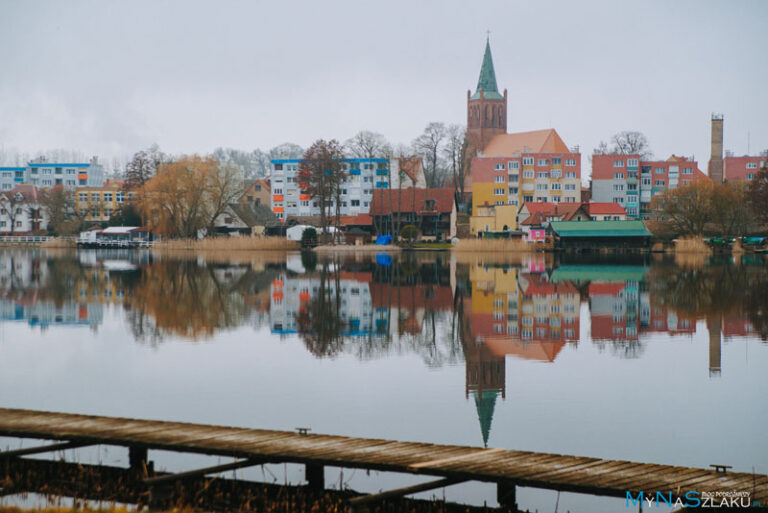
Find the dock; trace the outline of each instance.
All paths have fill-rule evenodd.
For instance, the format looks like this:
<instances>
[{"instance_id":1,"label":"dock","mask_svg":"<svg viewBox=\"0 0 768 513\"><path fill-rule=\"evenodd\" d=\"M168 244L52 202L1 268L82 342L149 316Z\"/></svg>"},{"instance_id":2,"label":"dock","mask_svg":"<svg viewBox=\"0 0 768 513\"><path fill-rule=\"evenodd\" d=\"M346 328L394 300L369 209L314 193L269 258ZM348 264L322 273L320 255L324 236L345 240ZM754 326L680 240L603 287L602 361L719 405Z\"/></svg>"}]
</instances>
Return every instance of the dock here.
<instances>
[{"instance_id":1,"label":"dock","mask_svg":"<svg viewBox=\"0 0 768 513\"><path fill-rule=\"evenodd\" d=\"M623 498L643 492L647 497L658 493L685 500L687 492L748 492L752 503L768 504L768 475L729 471L726 462L719 462L710 469L696 468L523 451L315 434L303 427L294 432L48 412L0 408L0 436L52 440L51 444L0 453L2 459L92 445L111 445L129 448L131 467L144 468L146 486L237 468L273 463L296 463L305 465L309 486L324 487L323 467L327 466L365 469L435 476L435 481L409 487L351 499L352 506L468 481L497 483L497 498L501 505L515 505L515 487L519 486ZM154 476L148 472L148 451L155 449L238 458L234 463L175 474Z\"/></svg>"}]
</instances>

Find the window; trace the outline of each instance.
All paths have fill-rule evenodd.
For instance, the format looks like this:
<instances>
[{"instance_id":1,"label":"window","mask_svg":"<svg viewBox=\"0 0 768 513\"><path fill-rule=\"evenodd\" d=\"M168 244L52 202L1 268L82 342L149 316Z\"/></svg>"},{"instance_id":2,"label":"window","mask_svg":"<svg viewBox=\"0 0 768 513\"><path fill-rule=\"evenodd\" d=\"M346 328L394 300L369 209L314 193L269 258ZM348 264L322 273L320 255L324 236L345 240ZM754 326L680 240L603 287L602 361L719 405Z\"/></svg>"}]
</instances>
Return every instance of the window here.
<instances>
[{"instance_id":1,"label":"window","mask_svg":"<svg viewBox=\"0 0 768 513\"><path fill-rule=\"evenodd\" d=\"M634 158L629 158L627 161L627 166L630 167L637 167L639 162L638 163L638 159Z\"/></svg>"},{"instance_id":2,"label":"window","mask_svg":"<svg viewBox=\"0 0 768 513\"><path fill-rule=\"evenodd\" d=\"M665 168L661 167L657 167L654 172L656 173L654 174L665 174Z\"/></svg>"},{"instance_id":3,"label":"window","mask_svg":"<svg viewBox=\"0 0 768 513\"><path fill-rule=\"evenodd\" d=\"M358 200L353 199L352 201L351 199L351 206L355 207L360 205L360 201Z\"/></svg>"},{"instance_id":4,"label":"window","mask_svg":"<svg viewBox=\"0 0 768 513\"><path fill-rule=\"evenodd\" d=\"M624 167L624 161L622 160L615 160L613 164L613 166L618 168L619 167Z\"/></svg>"},{"instance_id":5,"label":"window","mask_svg":"<svg viewBox=\"0 0 768 513\"><path fill-rule=\"evenodd\" d=\"M124 200L124 193L120 192L117 192L115 195L117 204L118 203L122 203Z\"/></svg>"},{"instance_id":6,"label":"window","mask_svg":"<svg viewBox=\"0 0 768 513\"><path fill-rule=\"evenodd\" d=\"M647 186L651 185L651 179L649 178L642 178L642 185Z\"/></svg>"},{"instance_id":7,"label":"window","mask_svg":"<svg viewBox=\"0 0 768 513\"><path fill-rule=\"evenodd\" d=\"M279 163L275 163L274 166L274 170L278 171L282 171L283 169L283 164Z\"/></svg>"},{"instance_id":8,"label":"window","mask_svg":"<svg viewBox=\"0 0 768 513\"><path fill-rule=\"evenodd\" d=\"M622 197L614 197L613 200L614 203L624 203L624 198Z\"/></svg>"},{"instance_id":9,"label":"window","mask_svg":"<svg viewBox=\"0 0 768 513\"><path fill-rule=\"evenodd\" d=\"M78 196L78 201L83 202L87 202L88 195L86 194L88 193L79 193Z\"/></svg>"},{"instance_id":10,"label":"window","mask_svg":"<svg viewBox=\"0 0 768 513\"><path fill-rule=\"evenodd\" d=\"M503 188L495 188L494 191L494 195L506 195L505 189Z\"/></svg>"},{"instance_id":11,"label":"window","mask_svg":"<svg viewBox=\"0 0 768 513\"><path fill-rule=\"evenodd\" d=\"M755 169L757 168L757 164L754 162L750 162L746 164L746 169Z\"/></svg>"},{"instance_id":12,"label":"window","mask_svg":"<svg viewBox=\"0 0 768 513\"><path fill-rule=\"evenodd\" d=\"M91 193L90 197L91 201L99 201L100 199L100 194L98 193Z\"/></svg>"},{"instance_id":13,"label":"window","mask_svg":"<svg viewBox=\"0 0 768 513\"><path fill-rule=\"evenodd\" d=\"M559 196L553 196L552 198L552 202L555 203L559 203L561 201L561 197Z\"/></svg>"},{"instance_id":14,"label":"window","mask_svg":"<svg viewBox=\"0 0 768 513\"><path fill-rule=\"evenodd\" d=\"M537 174L537 178L544 178L544 179L548 178L549 174L547 171L539 171Z\"/></svg>"},{"instance_id":15,"label":"window","mask_svg":"<svg viewBox=\"0 0 768 513\"><path fill-rule=\"evenodd\" d=\"M572 190L572 191L576 189L575 184L565 184L565 190Z\"/></svg>"},{"instance_id":16,"label":"window","mask_svg":"<svg viewBox=\"0 0 768 513\"><path fill-rule=\"evenodd\" d=\"M622 184L614 184L613 189L615 191L623 191L624 189L624 185Z\"/></svg>"},{"instance_id":17,"label":"window","mask_svg":"<svg viewBox=\"0 0 768 513\"><path fill-rule=\"evenodd\" d=\"M512 183L518 183L519 179L519 175L515 174L513 175L509 175L509 182Z\"/></svg>"},{"instance_id":18,"label":"window","mask_svg":"<svg viewBox=\"0 0 768 513\"><path fill-rule=\"evenodd\" d=\"M525 202L533 202L534 198L533 195L524 195L523 200Z\"/></svg>"},{"instance_id":19,"label":"window","mask_svg":"<svg viewBox=\"0 0 768 513\"><path fill-rule=\"evenodd\" d=\"M682 170L682 174L686 175L690 175L693 174L692 169L693 168L683 168Z\"/></svg>"},{"instance_id":20,"label":"window","mask_svg":"<svg viewBox=\"0 0 768 513\"><path fill-rule=\"evenodd\" d=\"M665 181L663 180L655 180L654 185L657 186L663 186L665 185Z\"/></svg>"},{"instance_id":21,"label":"window","mask_svg":"<svg viewBox=\"0 0 768 513\"><path fill-rule=\"evenodd\" d=\"M532 170L524 170L523 173L523 178L525 179L529 179L534 177L534 171Z\"/></svg>"},{"instance_id":22,"label":"window","mask_svg":"<svg viewBox=\"0 0 768 513\"><path fill-rule=\"evenodd\" d=\"M551 186L551 190L561 190L561 184L559 183L552 183Z\"/></svg>"},{"instance_id":23,"label":"window","mask_svg":"<svg viewBox=\"0 0 768 513\"><path fill-rule=\"evenodd\" d=\"M510 187L509 190L509 194L512 195L517 195L519 192L518 187Z\"/></svg>"},{"instance_id":24,"label":"window","mask_svg":"<svg viewBox=\"0 0 768 513\"><path fill-rule=\"evenodd\" d=\"M576 178L576 173L573 171L566 171L565 173L565 177L568 178Z\"/></svg>"},{"instance_id":25,"label":"window","mask_svg":"<svg viewBox=\"0 0 768 513\"><path fill-rule=\"evenodd\" d=\"M273 190L273 194L278 195L284 194L282 188L276 188L274 189Z\"/></svg>"},{"instance_id":26,"label":"window","mask_svg":"<svg viewBox=\"0 0 768 513\"><path fill-rule=\"evenodd\" d=\"M546 159L538 159L537 164L539 166L547 166L548 164L548 160Z\"/></svg>"},{"instance_id":27,"label":"window","mask_svg":"<svg viewBox=\"0 0 768 513\"><path fill-rule=\"evenodd\" d=\"M108 193L104 193L104 201L107 202L112 202L113 196L114 195L110 192Z\"/></svg>"},{"instance_id":28,"label":"window","mask_svg":"<svg viewBox=\"0 0 768 513\"><path fill-rule=\"evenodd\" d=\"M506 177L502 175L498 175L496 176L495 177L495 183L505 183L506 181Z\"/></svg>"},{"instance_id":29,"label":"window","mask_svg":"<svg viewBox=\"0 0 768 513\"><path fill-rule=\"evenodd\" d=\"M574 159L566 159L565 162L565 166L568 167L572 167L576 165L576 160Z\"/></svg>"},{"instance_id":30,"label":"window","mask_svg":"<svg viewBox=\"0 0 768 513\"><path fill-rule=\"evenodd\" d=\"M515 161L512 161L508 162L508 169L512 170L513 169L519 169L519 162Z\"/></svg>"},{"instance_id":31,"label":"window","mask_svg":"<svg viewBox=\"0 0 768 513\"><path fill-rule=\"evenodd\" d=\"M541 190L545 191L548 190L547 184L537 184L536 189L536 190Z\"/></svg>"},{"instance_id":32,"label":"window","mask_svg":"<svg viewBox=\"0 0 768 513\"><path fill-rule=\"evenodd\" d=\"M15 226L18 228L22 226L22 221L16 221Z\"/></svg>"},{"instance_id":33,"label":"window","mask_svg":"<svg viewBox=\"0 0 768 513\"><path fill-rule=\"evenodd\" d=\"M754 174L752 173L747 173L746 175L746 179L748 180L752 180L754 178Z\"/></svg>"},{"instance_id":34,"label":"window","mask_svg":"<svg viewBox=\"0 0 768 513\"><path fill-rule=\"evenodd\" d=\"M562 177L562 171L559 169L554 169L550 171L550 175L552 179L553 178L558 179Z\"/></svg>"},{"instance_id":35,"label":"window","mask_svg":"<svg viewBox=\"0 0 768 513\"><path fill-rule=\"evenodd\" d=\"M614 173L614 179L624 179L624 174L622 173Z\"/></svg>"},{"instance_id":36,"label":"window","mask_svg":"<svg viewBox=\"0 0 768 513\"><path fill-rule=\"evenodd\" d=\"M561 165L562 159L559 157L554 157L551 159L551 163L553 166L557 165L557 166Z\"/></svg>"},{"instance_id":37,"label":"window","mask_svg":"<svg viewBox=\"0 0 768 513\"><path fill-rule=\"evenodd\" d=\"M495 170L498 171L502 171L505 169L503 163L496 163L494 167Z\"/></svg>"},{"instance_id":38,"label":"window","mask_svg":"<svg viewBox=\"0 0 768 513\"><path fill-rule=\"evenodd\" d=\"M523 157L523 166L533 166L534 164L534 158L532 157Z\"/></svg>"}]
</instances>

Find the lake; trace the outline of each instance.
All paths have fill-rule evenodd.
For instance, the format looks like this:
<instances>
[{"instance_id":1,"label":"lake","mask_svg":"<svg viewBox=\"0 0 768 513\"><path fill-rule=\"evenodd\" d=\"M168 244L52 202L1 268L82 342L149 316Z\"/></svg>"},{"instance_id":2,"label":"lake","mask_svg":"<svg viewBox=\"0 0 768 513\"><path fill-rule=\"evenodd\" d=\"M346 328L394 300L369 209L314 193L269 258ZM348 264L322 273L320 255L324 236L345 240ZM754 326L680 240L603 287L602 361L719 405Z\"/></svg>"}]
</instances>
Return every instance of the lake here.
<instances>
[{"instance_id":1,"label":"lake","mask_svg":"<svg viewBox=\"0 0 768 513\"><path fill-rule=\"evenodd\" d=\"M580 256L419 253L334 255L266 253L235 256L163 258L144 251L81 251L77 253L0 249L0 407L19 408L288 430L301 426L318 433L503 448L688 466L731 465L737 471L768 473L768 407L768 267L763 257ZM542 511L564 511L624 511L624 500L521 488L518 492L519 507ZM327 468L326 485L374 492L423 480L413 476ZM473 504L495 504L495 486L471 483L444 489L446 499ZM302 483L303 468L293 465L272 465L237 472L241 477L280 482ZM100 447L67 452L68 458L108 464L126 464L125 450ZM151 451L157 469L182 470L216 458ZM18 440L0 439L3 446L18 446ZM5 498L3 504L23 503L24 499Z\"/></svg>"}]
</instances>

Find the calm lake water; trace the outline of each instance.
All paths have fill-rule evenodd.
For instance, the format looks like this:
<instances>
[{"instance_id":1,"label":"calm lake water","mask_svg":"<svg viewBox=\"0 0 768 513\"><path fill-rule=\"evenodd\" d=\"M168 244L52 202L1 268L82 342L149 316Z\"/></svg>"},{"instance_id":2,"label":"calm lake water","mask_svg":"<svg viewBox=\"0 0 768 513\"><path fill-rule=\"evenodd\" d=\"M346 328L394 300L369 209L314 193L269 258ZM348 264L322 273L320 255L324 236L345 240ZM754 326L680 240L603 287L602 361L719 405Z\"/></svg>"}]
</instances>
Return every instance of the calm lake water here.
<instances>
[{"instance_id":1,"label":"calm lake water","mask_svg":"<svg viewBox=\"0 0 768 513\"><path fill-rule=\"evenodd\" d=\"M615 260L556 259L551 255L454 255L443 253L343 255L329 258L276 253L244 256L241 261L153 258L146 252L105 252L53 253L36 250L2 250L0 258L0 406L20 408L291 430L301 425L321 433L516 449L701 467L725 463L740 471L768 473L768 342L768 267L762 256L733 259L623 257ZM418 477L328 468L326 485L372 491L425 480ZM624 501L561 493L557 511L624 511ZM483 484L468 484L445 489L446 499L475 504L495 504L495 487ZM302 482L302 467L273 465L237 472L247 478ZM554 512L557 493L520 488L520 507ZM126 464L124 449L102 448L67 452L82 461ZM187 469L209 458L151 451L158 468ZM19 445L17 440L1 439L2 445Z\"/></svg>"}]
</instances>

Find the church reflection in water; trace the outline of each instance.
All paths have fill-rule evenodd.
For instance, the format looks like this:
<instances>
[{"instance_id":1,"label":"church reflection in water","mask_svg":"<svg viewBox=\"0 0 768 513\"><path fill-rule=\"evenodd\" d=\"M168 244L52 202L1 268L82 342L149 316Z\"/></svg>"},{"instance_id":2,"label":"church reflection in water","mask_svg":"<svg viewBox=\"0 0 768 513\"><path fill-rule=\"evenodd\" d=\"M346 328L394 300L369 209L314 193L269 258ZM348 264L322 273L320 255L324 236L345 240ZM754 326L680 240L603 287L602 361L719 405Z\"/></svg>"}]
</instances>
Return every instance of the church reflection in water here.
<instances>
[{"instance_id":1,"label":"church reflection in water","mask_svg":"<svg viewBox=\"0 0 768 513\"><path fill-rule=\"evenodd\" d=\"M691 336L701 329L708 330L710 376L721 374L721 341L744 337L768 339L768 273L764 260L714 261L687 266L661 258L611 262L555 261L551 255L523 255L510 262L496 256L459 256L448 253L371 254L320 258L313 254L263 255L238 263L192 259L156 259L147 252L88 252L60 255L36 251L0 251L0 322L28 324L32 329L50 330L65 326L100 329L107 307L119 310L134 340L158 345L171 338L198 340L214 338L218 332L248 326L283 338L298 337L312 355L323 358L347 353L366 360L405 353L418 355L428 366L465 365L465 394L476 406L483 441L487 446L496 402L505 398L507 357L552 365L566 347L586 343L620 358L642 358L647 344L666 336Z\"/></svg>"}]
</instances>

